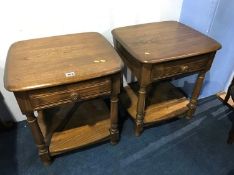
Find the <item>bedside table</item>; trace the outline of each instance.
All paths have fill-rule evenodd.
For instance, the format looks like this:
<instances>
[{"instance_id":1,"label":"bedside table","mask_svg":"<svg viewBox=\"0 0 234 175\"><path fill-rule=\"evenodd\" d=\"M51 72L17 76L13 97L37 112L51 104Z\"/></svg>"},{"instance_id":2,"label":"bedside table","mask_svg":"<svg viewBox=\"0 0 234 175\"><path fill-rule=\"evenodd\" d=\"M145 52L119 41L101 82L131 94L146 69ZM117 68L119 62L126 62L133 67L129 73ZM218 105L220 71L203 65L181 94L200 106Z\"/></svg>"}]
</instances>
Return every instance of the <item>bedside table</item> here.
<instances>
[{"instance_id":1,"label":"bedside table","mask_svg":"<svg viewBox=\"0 0 234 175\"><path fill-rule=\"evenodd\" d=\"M52 156L97 142L103 140L110 139L113 144L117 143L119 137L118 124L118 95L120 91L121 81L121 72L122 64L121 60L116 52L109 42L101 35L97 33L82 33L21 41L13 44L9 50L6 63L4 79L5 88L13 92L23 114L25 114L33 136L39 151L39 156L44 163L49 164ZM58 121L51 122L49 126L45 126L45 120L51 118L53 114L62 116L66 120L71 114L70 109L74 109L71 104L86 101L78 107L80 111L74 113L78 113L76 117L80 126L76 128L62 127L69 129L58 132L53 124ZM92 101L87 101L88 100L104 96L110 96L110 113L104 102L96 100ZM38 120L33 112L38 111ZM46 133L45 127L48 129ZM59 111L56 109L60 107Z\"/></svg>"},{"instance_id":2,"label":"bedside table","mask_svg":"<svg viewBox=\"0 0 234 175\"><path fill-rule=\"evenodd\" d=\"M162 22L136 25L118 28L112 31L115 47L124 62L130 69L137 78L138 84L135 83L131 84L125 88L126 93L129 98L128 102L125 95L123 102L131 116L135 120L136 128L136 134L138 137L143 130L143 126L146 126L155 122L174 117L187 112L187 117L191 118L196 108L198 98L206 72L210 69L213 59L217 50L221 48L221 45L212 39L200 33L189 27L178 22L170 21ZM192 96L190 101L183 96L184 95L169 83L164 81L160 83L159 80L167 79L179 75L183 75L198 72L198 77L195 84ZM157 82L156 84L152 82Z\"/></svg>"}]
</instances>

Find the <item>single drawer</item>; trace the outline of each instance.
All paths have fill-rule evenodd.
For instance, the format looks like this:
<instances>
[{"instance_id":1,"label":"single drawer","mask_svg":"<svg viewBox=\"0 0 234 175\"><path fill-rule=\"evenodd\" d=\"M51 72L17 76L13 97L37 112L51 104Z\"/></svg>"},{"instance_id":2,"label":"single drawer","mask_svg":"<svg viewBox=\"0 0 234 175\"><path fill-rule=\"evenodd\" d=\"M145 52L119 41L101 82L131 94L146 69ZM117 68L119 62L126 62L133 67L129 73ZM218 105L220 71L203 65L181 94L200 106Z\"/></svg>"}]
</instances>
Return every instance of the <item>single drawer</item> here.
<instances>
[{"instance_id":1,"label":"single drawer","mask_svg":"<svg viewBox=\"0 0 234 175\"><path fill-rule=\"evenodd\" d=\"M40 90L29 92L29 98L32 106L35 110L42 109L62 104L72 102L84 100L104 95L107 95L111 93L111 80L107 78L102 79L86 81L75 84L64 85L56 87L48 88Z\"/></svg>"},{"instance_id":2,"label":"single drawer","mask_svg":"<svg viewBox=\"0 0 234 175\"><path fill-rule=\"evenodd\" d=\"M211 59L209 54L205 55L204 55L192 57L175 61L170 61L153 65L152 72L151 76L152 80L156 80L174 76L186 73L195 72L202 70L204 70L208 68L208 64L211 62L209 60Z\"/></svg>"}]
</instances>

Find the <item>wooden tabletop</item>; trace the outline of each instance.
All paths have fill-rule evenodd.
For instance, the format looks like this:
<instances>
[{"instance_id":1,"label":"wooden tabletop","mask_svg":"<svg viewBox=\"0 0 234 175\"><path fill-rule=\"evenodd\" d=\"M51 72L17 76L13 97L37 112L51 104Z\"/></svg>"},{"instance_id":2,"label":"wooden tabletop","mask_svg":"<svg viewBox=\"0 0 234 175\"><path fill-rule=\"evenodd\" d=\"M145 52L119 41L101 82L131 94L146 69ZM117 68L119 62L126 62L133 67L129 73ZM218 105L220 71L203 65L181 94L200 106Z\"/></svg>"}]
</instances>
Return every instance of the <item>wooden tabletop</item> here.
<instances>
[{"instance_id":1,"label":"wooden tabletop","mask_svg":"<svg viewBox=\"0 0 234 175\"><path fill-rule=\"evenodd\" d=\"M81 81L89 79L103 76L115 73L121 70L122 66L122 63L118 55L111 45L101 34L92 32L88 33L84 33L50 37L44 38L21 41L15 43L9 48L5 69L4 80L5 88L10 91L22 91L35 89L48 87Z\"/></svg>"},{"instance_id":2,"label":"wooden tabletop","mask_svg":"<svg viewBox=\"0 0 234 175\"><path fill-rule=\"evenodd\" d=\"M139 61L143 63L157 63L171 60L184 58L188 57L212 52L217 50L221 48L221 45L219 43L203 34L185 25L178 22L172 21L165 21L167 22L162 22L143 24L124 27L118 28L112 31L113 36L131 55Z\"/></svg>"}]
</instances>

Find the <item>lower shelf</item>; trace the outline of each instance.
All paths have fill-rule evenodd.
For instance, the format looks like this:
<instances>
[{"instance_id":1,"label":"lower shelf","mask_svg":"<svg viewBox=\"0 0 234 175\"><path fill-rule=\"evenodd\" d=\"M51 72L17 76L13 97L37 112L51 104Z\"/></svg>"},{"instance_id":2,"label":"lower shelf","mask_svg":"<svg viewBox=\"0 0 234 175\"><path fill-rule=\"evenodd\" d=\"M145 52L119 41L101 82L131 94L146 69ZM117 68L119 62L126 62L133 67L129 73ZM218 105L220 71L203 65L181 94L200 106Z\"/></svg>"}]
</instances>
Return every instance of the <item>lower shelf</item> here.
<instances>
[{"instance_id":1,"label":"lower shelf","mask_svg":"<svg viewBox=\"0 0 234 175\"><path fill-rule=\"evenodd\" d=\"M82 103L74 108L73 107L73 112L70 112L69 121L66 121L64 126L57 131L51 133L51 137L50 142L48 142L50 154L53 156L59 154L72 150L79 148L105 140L109 139L110 135L109 131L110 125L109 110L103 100L95 99L97 100L87 101ZM71 109L71 105L66 105L68 106L63 106L63 111L69 111L65 109L67 108ZM65 118L63 117L59 117L57 113L64 114L56 110L55 115L59 118Z\"/></svg>"},{"instance_id":2,"label":"lower shelf","mask_svg":"<svg viewBox=\"0 0 234 175\"><path fill-rule=\"evenodd\" d=\"M158 83L155 83L148 89L147 90L146 108L145 111L144 124L147 124L167 119L180 115L184 113L188 110L187 104L190 103L188 99L184 97L183 93L180 91L170 83L168 82L162 82ZM138 99L137 95L138 87L137 83L131 83L130 85L125 87L125 91L126 92L121 95L121 101L127 110L130 115L134 120L136 119L137 103Z\"/></svg>"},{"instance_id":3,"label":"lower shelf","mask_svg":"<svg viewBox=\"0 0 234 175\"><path fill-rule=\"evenodd\" d=\"M56 155L65 152L88 145L93 144L95 143L109 138L110 133L109 132L109 128L108 126L110 122L108 119L100 122L92 126L87 125L80 127L60 132L57 132L53 134L49 148L51 155Z\"/></svg>"}]
</instances>

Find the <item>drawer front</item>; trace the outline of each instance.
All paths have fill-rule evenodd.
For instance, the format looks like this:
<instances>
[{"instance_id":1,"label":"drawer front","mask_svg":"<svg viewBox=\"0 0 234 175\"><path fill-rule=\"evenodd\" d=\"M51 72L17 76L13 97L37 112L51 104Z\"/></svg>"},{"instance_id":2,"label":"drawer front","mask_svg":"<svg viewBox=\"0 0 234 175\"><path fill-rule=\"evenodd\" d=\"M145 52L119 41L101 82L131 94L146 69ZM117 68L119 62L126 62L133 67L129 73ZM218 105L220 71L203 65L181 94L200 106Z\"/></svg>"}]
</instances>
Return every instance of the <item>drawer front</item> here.
<instances>
[{"instance_id":1,"label":"drawer front","mask_svg":"<svg viewBox=\"0 0 234 175\"><path fill-rule=\"evenodd\" d=\"M71 102L79 101L97 97L103 95L107 95L111 93L111 80L106 78L107 79L96 80L80 83L70 85L66 85L57 87L34 91L30 93L29 92L29 97L31 104L35 110L42 109L54 106Z\"/></svg>"},{"instance_id":2,"label":"drawer front","mask_svg":"<svg viewBox=\"0 0 234 175\"><path fill-rule=\"evenodd\" d=\"M206 64L210 64L210 60L209 55L201 55L203 56L198 56L180 60L175 61L171 61L157 64L153 65L151 77L152 80L156 80L170 77L182 74L194 72L207 69L208 65Z\"/></svg>"}]
</instances>

